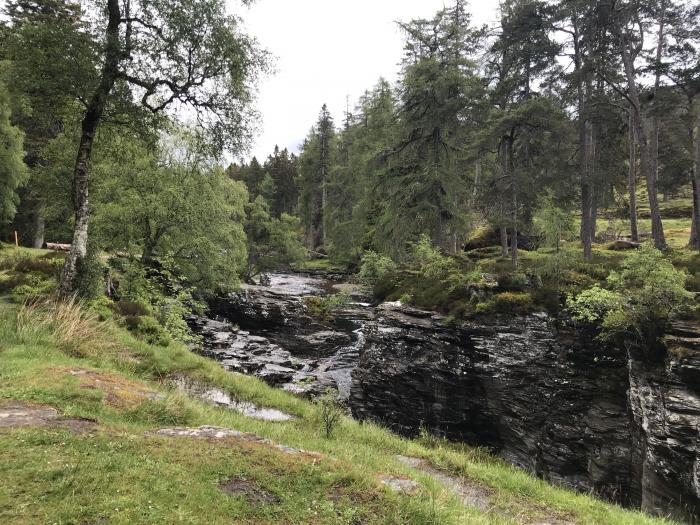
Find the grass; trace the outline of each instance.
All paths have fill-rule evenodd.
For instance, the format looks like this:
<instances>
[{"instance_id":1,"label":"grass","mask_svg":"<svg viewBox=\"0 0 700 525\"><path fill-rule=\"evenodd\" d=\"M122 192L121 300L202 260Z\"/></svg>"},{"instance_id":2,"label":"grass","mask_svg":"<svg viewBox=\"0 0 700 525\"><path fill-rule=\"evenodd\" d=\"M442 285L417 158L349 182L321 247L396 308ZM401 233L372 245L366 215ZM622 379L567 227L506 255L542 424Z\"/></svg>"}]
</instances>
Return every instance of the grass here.
<instances>
[{"instance_id":1,"label":"grass","mask_svg":"<svg viewBox=\"0 0 700 525\"><path fill-rule=\"evenodd\" d=\"M228 373L215 362L196 355L181 345L151 346L108 321L100 323L78 304L39 303L28 307L3 301L0 305L0 403L19 402L53 406L68 417L92 419L98 425L92 433L80 434L56 428L0 428L0 524L63 523L204 523L395 524L524 523L563 518L579 524L660 524L669 522L622 509L590 497L555 488L479 450L434 439L405 440L376 425L356 422L344 417L330 439L325 436L319 407L247 376ZM289 412L298 418L284 423L263 422L186 397L173 387L173 378L185 377L220 388L240 399ZM492 494L492 506L487 512L463 507L447 489L396 461L396 454L422 457L452 473L488 487ZM161 427L206 425L232 428L266 437L276 442L322 454L322 458L291 456L266 445L241 442L215 442L157 437L152 433ZM274 495L278 503L252 505L243 498L223 494L218 485L232 479L245 480ZM391 494L379 481L381 475L413 477L425 486L416 496Z\"/></svg>"},{"instance_id":2,"label":"grass","mask_svg":"<svg viewBox=\"0 0 700 525\"><path fill-rule=\"evenodd\" d=\"M328 258L321 258L317 259L310 259L299 262L292 265L295 270L304 271L317 271L338 272L343 273L347 271L347 268L341 264L336 263Z\"/></svg>"}]
</instances>

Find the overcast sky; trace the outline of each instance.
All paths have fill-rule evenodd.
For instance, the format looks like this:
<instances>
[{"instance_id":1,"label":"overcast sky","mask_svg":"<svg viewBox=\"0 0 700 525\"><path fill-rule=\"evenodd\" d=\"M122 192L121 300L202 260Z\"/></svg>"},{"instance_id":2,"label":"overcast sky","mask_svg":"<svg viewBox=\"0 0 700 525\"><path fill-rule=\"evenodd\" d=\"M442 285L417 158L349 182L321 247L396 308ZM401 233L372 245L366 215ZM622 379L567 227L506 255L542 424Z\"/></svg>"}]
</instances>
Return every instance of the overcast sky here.
<instances>
[{"instance_id":1,"label":"overcast sky","mask_svg":"<svg viewBox=\"0 0 700 525\"><path fill-rule=\"evenodd\" d=\"M260 129L250 154L263 161L276 145L296 152L304 137L317 118L321 106L325 101L337 122L341 122L349 94L351 109L364 91L374 86L381 75L395 82L402 53L402 36L394 21L422 17L430 17L445 4L445 0L257 0L252 7L240 11L248 32L257 37L261 44L276 57L276 73L261 80L257 106L261 115ZM499 0L473 1L470 8L475 24L494 23Z\"/></svg>"}]
</instances>

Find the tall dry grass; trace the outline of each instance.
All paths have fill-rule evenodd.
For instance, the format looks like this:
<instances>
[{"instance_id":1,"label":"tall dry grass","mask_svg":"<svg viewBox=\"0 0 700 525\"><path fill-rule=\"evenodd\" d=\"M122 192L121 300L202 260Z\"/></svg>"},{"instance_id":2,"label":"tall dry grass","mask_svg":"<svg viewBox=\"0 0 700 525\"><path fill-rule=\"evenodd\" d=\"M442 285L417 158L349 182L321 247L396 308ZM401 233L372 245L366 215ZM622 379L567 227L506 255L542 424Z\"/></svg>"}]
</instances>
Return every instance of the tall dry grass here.
<instances>
[{"instance_id":1,"label":"tall dry grass","mask_svg":"<svg viewBox=\"0 0 700 525\"><path fill-rule=\"evenodd\" d=\"M33 298L24 302L17 315L17 332L20 337L27 338L34 336L38 331L48 331L60 349L73 356L80 357L96 357L116 351L116 344L105 338L105 331L103 327L99 326L97 316L84 308L80 301L74 298L63 300L56 298Z\"/></svg>"}]
</instances>

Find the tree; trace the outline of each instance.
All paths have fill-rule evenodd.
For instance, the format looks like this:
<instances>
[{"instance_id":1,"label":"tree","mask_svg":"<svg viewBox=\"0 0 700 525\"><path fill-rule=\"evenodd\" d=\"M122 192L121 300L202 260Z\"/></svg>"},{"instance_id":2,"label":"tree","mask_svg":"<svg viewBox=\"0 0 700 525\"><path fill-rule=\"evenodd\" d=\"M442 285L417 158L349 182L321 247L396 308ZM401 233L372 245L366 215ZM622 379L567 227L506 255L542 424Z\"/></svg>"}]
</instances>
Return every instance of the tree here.
<instances>
[{"instance_id":1,"label":"tree","mask_svg":"<svg viewBox=\"0 0 700 525\"><path fill-rule=\"evenodd\" d=\"M472 27L463 2L457 1L450 7L439 11L432 20L415 20L400 25L406 36L398 115L397 140L384 155L386 171L380 182L380 191L387 201L384 209L377 222L377 241L389 247L393 256L401 257L409 243L417 241L421 234L428 234L435 245L454 252L464 231L466 188L461 177L461 159L472 119L472 111L481 99L482 85L476 76L476 65L466 57L475 50L480 34Z\"/></svg>"},{"instance_id":2,"label":"tree","mask_svg":"<svg viewBox=\"0 0 700 525\"><path fill-rule=\"evenodd\" d=\"M317 251L326 245L326 209L328 197L328 180L331 169L335 161L336 133L332 118L325 103L322 108L316 125L310 132L302 148L299 161L299 212L306 231L306 243L311 250Z\"/></svg>"},{"instance_id":3,"label":"tree","mask_svg":"<svg viewBox=\"0 0 700 525\"><path fill-rule=\"evenodd\" d=\"M626 85L626 91L616 84L615 81L604 75L605 80L628 100L632 112L636 138L639 145L640 171L646 182L652 223L652 234L655 246L659 249L666 249L666 244L660 212L656 187L657 174L654 141L646 128L639 82L640 71L635 62L643 50L646 27L643 8L637 0L625 2L613 0L610 5L610 12L606 13L610 21L608 27L616 48L621 57ZM656 14L659 30L657 60L659 60L662 47L665 8L662 0Z\"/></svg>"},{"instance_id":4,"label":"tree","mask_svg":"<svg viewBox=\"0 0 700 525\"><path fill-rule=\"evenodd\" d=\"M264 165L264 169L270 176L274 185L274 189L268 201L274 216L279 217L284 213L290 215L295 214L299 197L297 183L298 174L297 159L294 154L290 154L286 148L281 151L276 145L273 154L269 156Z\"/></svg>"},{"instance_id":5,"label":"tree","mask_svg":"<svg viewBox=\"0 0 700 525\"><path fill-rule=\"evenodd\" d=\"M126 253L139 258L141 263L148 266L163 260L172 260L183 275L204 294L232 288L238 281L238 276L244 272L246 256L245 234L243 228L247 195L243 184L232 181L219 168L210 166L205 158L183 138L176 138L170 146L161 145L154 151L150 144L125 136L116 135L109 142L109 151L102 152L104 160L94 167L98 182L95 188L94 238L106 249L114 253Z\"/></svg>"},{"instance_id":6,"label":"tree","mask_svg":"<svg viewBox=\"0 0 700 525\"><path fill-rule=\"evenodd\" d=\"M363 96L353 114L347 116L344 128L339 134L337 162L332 170L329 185L328 236L329 242L328 251L332 258L351 264L357 264L363 251L376 247L381 241L376 238L376 224L383 211L385 197L382 180L386 175L386 167L381 158L396 142L396 131L397 125L395 121L396 101L390 85L386 80L381 79L374 89Z\"/></svg>"},{"instance_id":7,"label":"tree","mask_svg":"<svg viewBox=\"0 0 700 525\"><path fill-rule=\"evenodd\" d=\"M550 67L559 49L558 45L552 40L547 19L548 14L545 2L510 0L501 3L501 32L491 46L489 68L495 81L492 94L495 109L491 118L493 124L490 128L491 133L497 141L497 146L501 183L497 187L503 190L500 203L501 219L502 255L507 255L507 229L510 228L510 256L514 267L518 262L518 238L522 204L521 197L523 181L515 157L518 148L521 152L521 164L528 169L532 163L532 153L529 147L533 130L547 124L548 120L555 116L556 108L540 97L533 87L536 78ZM506 216L505 210L509 210L509 220ZM519 148L517 142L521 142L523 147Z\"/></svg>"},{"instance_id":8,"label":"tree","mask_svg":"<svg viewBox=\"0 0 700 525\"><path fill-rule=\"evenodd\" d=\"M131 89L143 107L156 114L185 104L193 109L198 121L206 131L212 151L240 147L247 139L247 105L250 100L250 79L264 64L265 57L257 49L254 42L239 31L237 18L227 15L222 0L180 0L166 2L162 0L104 0L106 19L101 18L99 22L104 28L104 43L100 52L101 70L82 119L81 132L73 178L75 222L72 246L62 273L60 291L65 296L74 292L78 269L87 252L90 207L88 202L89 168L95 137L106 108L113 98L115 88Z\"/></svg>"},{"instance_id":9,"label":"tree","mask_svg":"<svg viewBox=\"0 0 700 525\"><path fill-rule=\"evenodd\" d=\"M59 216L70 208L70 202L59 197L70 190L69 178L62 182L64 187L58 193L51 171L53 167L46 157L50 142L65 133L71 134L80 109L79 104L87 95L85 87L94 81L95 74L94 43L85 23L81 19L80 4L58 0L12 0L7 3L6 39L3 44L3 53L6 61L4 73L14 105L13 121L25 134L25 162L29 169L29 181L20 193L20 208L14 226L37 249L43 245L48 215Z\"/></svg>"},{"instance_id":10,"label":"tree","mask_svg":"<svg viewBox=\"0 0 700 525\"><path fill-rule=\"evenodd\" d=\"M18 198L17 193L18 188L25 182L27 174L26 167L23 161L23 134L19 129L11 124L9 104L6 87L0 82L0 225L10 221L15 215Z\"/></svg>"},{"instance_id":11,"label":"tree","mask_svg":"<svg viewBox=\"0 0 700 525\"><path fill-rule=\"evenodd\" d=\"M690 244L700 251L699 235L700 227L700 143L699 137L700 131L700 30L697 21L700 16L700 5L681 5L672 1L668 15L668 27L667 31L672 42L668 47L669 63L660 65L662 71L680 91L686 99L686 138L687 148L693 163L691 171L691 180L693 191L693 220Z\"/></svg>"},{"instance_id":12,"label":"tree","mask_svg":"<svg viewBox=\"0 0 700 525\"><path fill-rule=\"evenodd\" d=\"M574 69L564 77L566 82L564 92L571 91L578 124L578 170L580 193L581 227L580 231L584 260L592 259L592 244L595 237L597 208L598 204L598 181L596 175L595 152L602 142L596 139L596 125L595 116L596 90L600 96L600 90L596 83L596 73L601 71L605 72L616 69L607 45L601 25L601 4L584 0L562 0L555 4L556 11L553 17L553 27L556 31L565 35L562 52L570 59Z\"/></svg>"},{"instance_id":13,"label":"tree","mask_svg":"<svg viewBox=\"0 0 700 525\"><path fill-rule=\"evenodd\" d=\"M251 283L256 275L278 267L282 264L289 264L303 260L306 256L306 251L301 240L301 224L299 219L284 213L278 218L274 217L270 212L268 204L261 195L246 205L246 215L245 230L247 238L247 248L248 256L245 274L245 281Z\"/></svg>"}]
</instances>

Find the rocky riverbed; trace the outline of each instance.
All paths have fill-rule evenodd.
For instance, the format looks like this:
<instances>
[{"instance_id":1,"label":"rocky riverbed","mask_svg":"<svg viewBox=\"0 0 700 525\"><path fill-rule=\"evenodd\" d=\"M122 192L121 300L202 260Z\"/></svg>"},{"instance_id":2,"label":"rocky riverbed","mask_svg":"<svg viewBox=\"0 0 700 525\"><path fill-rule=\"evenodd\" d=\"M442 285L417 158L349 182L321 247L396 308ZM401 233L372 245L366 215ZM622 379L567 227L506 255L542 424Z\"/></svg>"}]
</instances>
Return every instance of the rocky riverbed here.
<instances>
[{"instance_id":1,"label":"rocky riverbed","mask_svg":"<svg viewBox=\"0 0 700 525\"><path fill-rule=\"evenodd\" d=\"M365 323L373 318L374 310L360 295L350 296L348 302L334 312L333 319L322 321L314 317L303 300L304 297L333 295L347 289L347 284L307 275L271 274L268 286L246 285L240 293L213 302L210 307L215 319L195 319L194 328L204 336L204 354L221 362L227 370L256 376L270 384L297 394L313 397L330 388L338 389L341 400L347 401L350 395L352 371L359 361L359 350L364 341L363 330Z\"/></svg>"},{"instance_id":2,"label":"rocky riverbed","mask_svg":"<svg viewBox=\"0 0 700 525\"><path fill-rule=\"evenodd\" d=\"M649 365L630 356L627 350L603 345L576 327L558 324L546 314L484 318L457 326L447 326L442 316L390 303L372 307L361 296L355 296L326 323L314 317L302 297L334 294L343 287L340 281L317 276L272 274L269 286L247 286L239 293L211 303L212 319L200 319L194 324L205 339L204 353L232 371L254 375L289 392L312 397L329 387L337 388L356 418L375 420L405 435L414 435L422 428L458 441L488 447L508 461L549 481L583 491L591 491L618 503L696 523L700 512L700 335L694 327L677 326L667 338L669 350L664 361Z\"/></svg>"}]
</instances>

